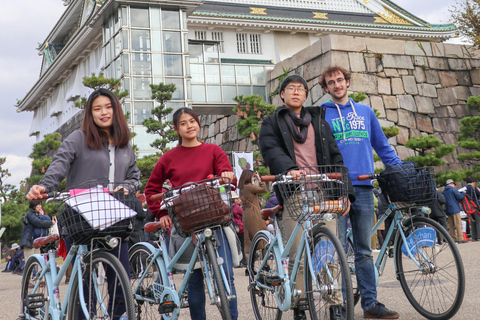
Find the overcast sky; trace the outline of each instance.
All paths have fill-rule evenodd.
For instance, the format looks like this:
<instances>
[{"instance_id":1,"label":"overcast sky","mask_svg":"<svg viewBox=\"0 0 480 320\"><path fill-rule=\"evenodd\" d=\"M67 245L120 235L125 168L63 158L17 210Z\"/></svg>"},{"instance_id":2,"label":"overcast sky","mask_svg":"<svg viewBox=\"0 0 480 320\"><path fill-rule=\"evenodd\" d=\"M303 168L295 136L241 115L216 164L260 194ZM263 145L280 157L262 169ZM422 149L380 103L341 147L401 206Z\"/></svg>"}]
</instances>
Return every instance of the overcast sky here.
<instances>
[{"instance_id":1,"label":"overcast sky","mask_svg":"<svg viewBox=\"0 0 480 320\"><path fill-rule=\"evenodd\" d=\"M28 136L33 114L32 112L16 113L16 99L22 99L38 80L41 63L41 58L36 50L38 43L42 43L65 10L62 0L24 0L20 1L2 1L2 13L0 23L0 43L3 43L3 48L0 52L0 109L0 157L6 157L7 161L3 168L7 168L12 176L4 182L19 186L20 181L29 176L31 165L31 159L27 157L31 152L34 139ZM398 5L417 16L431 23L448 23L450 18L449 7L454 2L450 0L392 0Z\"/></svg>"}]
</instances>

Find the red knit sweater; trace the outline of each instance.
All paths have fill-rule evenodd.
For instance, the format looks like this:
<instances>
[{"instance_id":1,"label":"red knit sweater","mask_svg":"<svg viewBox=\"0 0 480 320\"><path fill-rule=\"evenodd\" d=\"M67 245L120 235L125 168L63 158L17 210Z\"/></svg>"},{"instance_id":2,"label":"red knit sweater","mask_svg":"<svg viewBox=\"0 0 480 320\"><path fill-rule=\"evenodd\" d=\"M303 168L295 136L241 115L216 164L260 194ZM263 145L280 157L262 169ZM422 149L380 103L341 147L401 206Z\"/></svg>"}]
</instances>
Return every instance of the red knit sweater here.
<instances>
[{"instance_id":1,"label":"red knit sweater","mask_svg":"<svg viewBox=\"0 0 480 320\"><path fill-rule=\"evenodd\" d=\"M214 144L203 144L196 147L184 147L180 145L164 154L157 163L146 185L145 191L148 207L152 214L158 218L167 214L167 211L160 211L160 202L151 202L150 197L155 194L162 192L162 187L165 181L169 179L173 187L178 187L189 182L194 182L206 179L210 173L220 177L222 172L232 170L228 157L220 147Z\"/></svg>"}]
</instances>

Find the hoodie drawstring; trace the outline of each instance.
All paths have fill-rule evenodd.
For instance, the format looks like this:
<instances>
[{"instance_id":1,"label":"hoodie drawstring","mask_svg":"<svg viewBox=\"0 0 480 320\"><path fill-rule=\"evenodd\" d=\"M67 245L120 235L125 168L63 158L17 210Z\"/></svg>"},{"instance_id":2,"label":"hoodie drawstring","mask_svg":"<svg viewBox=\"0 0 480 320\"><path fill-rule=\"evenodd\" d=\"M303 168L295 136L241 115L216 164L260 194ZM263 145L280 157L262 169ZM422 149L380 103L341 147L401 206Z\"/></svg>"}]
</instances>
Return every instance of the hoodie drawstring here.
<instances>
[{"instance_id":1,"label":"hoodie drawstring","mask_svg":"<svg viewBox=\"0 0 480 320\"><path fill-rule=\"evenodd\" d=\"M339 106L335 103L334 103L337 109L338 113L340 117L342 127L343 139L344 140L346 140L345 134L345 130L344 126L343 117L340 110ZM355 117L357 117L357 114L354 105L351 100L349 100L350 104L352 107Z\"/></svg>"}]
</instances>

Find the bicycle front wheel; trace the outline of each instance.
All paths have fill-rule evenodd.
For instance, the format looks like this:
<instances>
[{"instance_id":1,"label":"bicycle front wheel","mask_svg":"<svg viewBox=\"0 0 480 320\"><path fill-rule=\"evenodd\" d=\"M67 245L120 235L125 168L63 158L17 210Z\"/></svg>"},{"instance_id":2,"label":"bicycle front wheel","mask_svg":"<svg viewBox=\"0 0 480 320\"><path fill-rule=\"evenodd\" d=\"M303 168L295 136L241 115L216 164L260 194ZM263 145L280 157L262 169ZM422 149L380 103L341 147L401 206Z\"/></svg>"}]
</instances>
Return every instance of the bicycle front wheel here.
<instances>
[{"instance_id":1,"label":"bicycle front wheel","mask_svg":"<svg viewBox=\"0 0 480 320\"><path fill-rule=\"evenodd\" d=\"M423 316L429 319L436 320L449 319L457 313L463 301L465 286L465 277L462 259L454 241L445 229L438 223L428 218L422 217L413 217L404 224L403 232L406 238L406 244L398 231L395 248L395 260L398 275L402 288L413 307ZM407 255L409 249L419 266Z\"/></svg>"},{"instance_id":2,"label":"bicycle front wheel","mask_svg":"<svg viewBox=\"0 0 480 320\"><path fill-rule=\"evenodd\" d=\"M333 232L325 227L319 227L318 225L312 229L309 246L315 280L313 277L306 258L304 271L305 285L305 291L309 306L310 314L312 319L317 320L340 318L350 320L354 319L354 302L350 272L347 262L344 249L340 242Z\"/></svg>"},{"instance_id":3,"label":"bicycle front wheel","mask_svg":"<svg viewBox=\"0 0 480 320\"><path fill-rule=\"evenodd\" d=\"M248 264L248 268L250 275L250 283L249 288L252 306L256 320L280 320L282 317L282 311L278 308L275 293L275 286L268 285L268 279L277 276L278 278L278 266L276 257L272 251L268 251L269 237L265 234L261 232L255 235L251 243ZM258 285L255 280L256 274L259 274L258 282L269 288L267 289ZM260 269L261 264L266 255L267 257L266 263L262 269ZM284 301L285 297L279 291L279 298ZM281 281L281 286L283 286L283 282Z\"/></svg>"},{"instance_id":4,"label":"bicycle front wheel","mask_svg":"<svg viewBox=\"0 0 480 320\"><path fill-rule=\"evenodd\" d=\"M125 312L128 319L134 319L135 315L133 296L128 277L125 269L117 258L110 253L102 251L92 253L92 256L85 259L82 270L84 298L85 304L91 319L107 319L118 320ZM68 308L67 319L72 319L79 320L85 317L80 298L78 274L74 274L72 280L72 289Z\"/></svg>"},{"instance_id":5,"label":"bicycle front wheel","mask_svg":"<svg viewBox=\"0 0 480 320\"><path fill-rule=\"evenodd\" d=\"M160 269L156 261L147 270L147 267L154 253L150 251L150 249L144 245L135 245L129 252L130 276L130 281L135 299L137 315L137 319L153 320L159 318L158 303L159 299L155 295L156 292L161 292L161 285L163 285L163 281L161 276ZM139 282L142 276L145 276L140 284ZM168 313L166 316L170 316Z\"/></svg>"},{"instance_id":6,"label":"bicycle front wheel","mask_svg":"<svg viewBox=\"0 0 480 320\"><path fill-rule=\"evenodd\" d=\"M31 256L27 261L23 272L21 292L22 314L30 316L40 320L48 319L48 317L45 302L48 297L48 291L45 276L41 276L42 269L40 261L35 256Z\"/></svg>"},{"instance_id":7,"label":"bicycle front wheel","mask_svg":"<svg viewBox=\"0 0 480 320\"><path fill-rule=\"evenodd\" d=\"M215 302L221 314L223 320L230 320L232 319L229 306L230 306L225 287L218 263L216 251L210 238L206 238L205 241L207 256L209 264L209 268L213 273L213 279L217 297L220 300ZM229 263L225 261L224 263Z\"/></svg>"}]
</instances>

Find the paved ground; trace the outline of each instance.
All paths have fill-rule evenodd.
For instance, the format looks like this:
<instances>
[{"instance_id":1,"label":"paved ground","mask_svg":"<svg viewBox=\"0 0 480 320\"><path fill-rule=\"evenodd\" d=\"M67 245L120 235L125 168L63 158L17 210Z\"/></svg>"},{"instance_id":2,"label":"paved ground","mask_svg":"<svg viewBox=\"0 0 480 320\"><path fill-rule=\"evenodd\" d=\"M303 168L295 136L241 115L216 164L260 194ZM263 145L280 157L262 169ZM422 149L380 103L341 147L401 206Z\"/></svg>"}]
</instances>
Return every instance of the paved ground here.
<instances>
[{"instance_id":1,"label":"paved ground","mask_svg":"<svg viewBox=\"0 0 480 320\"><path fill-rule=\"evenodd\" d=\"M466 275L466 288L465 297L461 309L453 319L459 320L472 319L480 319L479 289L480 285L480 242L471 243L458 245L463 259ZM399 282L394 279L393 270L393 260L389 259L387 263L386 272L380 279L380 284L378 288L379 299L390 308L399 312L402 319L423 319L411 306L405 296L400 286ZM15 320L19 312L20 285L21 277L10 273L0 273L0 320L9 319ZM244 276L244 269L235 269L235 281L238 295L239 313L240 313L239 320L253 320L254 318L251 308L250 298L247 289L247 277ZM214 307L208 306L208 319L218 319L219 315ZM359 305L355 310L355 319L363 319L363 314ZM182 309L181 320L189 319L188 313L188 309ZM282 319L292 319L292 316L286 315ZM4 266L0 267L3 271Z\"/></svg>"}]
</instances>

